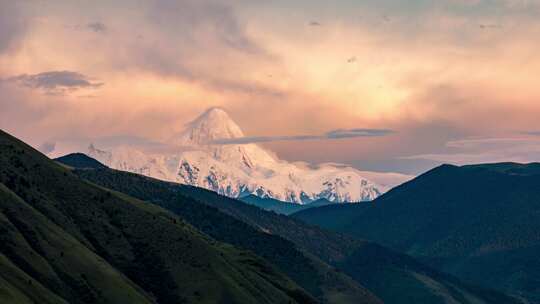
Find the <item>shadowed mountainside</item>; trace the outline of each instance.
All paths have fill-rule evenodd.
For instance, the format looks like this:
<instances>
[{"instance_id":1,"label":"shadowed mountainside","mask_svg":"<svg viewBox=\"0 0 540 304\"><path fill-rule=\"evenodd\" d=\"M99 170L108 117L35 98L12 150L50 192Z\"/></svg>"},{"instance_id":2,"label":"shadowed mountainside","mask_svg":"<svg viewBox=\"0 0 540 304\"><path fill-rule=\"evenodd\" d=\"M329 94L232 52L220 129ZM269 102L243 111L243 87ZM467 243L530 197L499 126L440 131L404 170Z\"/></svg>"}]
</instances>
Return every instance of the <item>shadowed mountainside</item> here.
<instances>
[{"instance_id":1,"label":"shadowed mountainside","mask_svg":"<svg viewBox=\"0 0 540 304\"><path fill-rule=\"evenodd\" d=\"M198 188L165 182L134 174L108 169L104 170L75 170L76 174L91 181L155 203L180 215L203 231L219 239L234 243L229 234L244 239L238 231L229 227L226 222L212 221L211 227L206 228L198 222L203 218L211 215L204 215L209 210L219 211L265 233L281 237L294 243L297 248L309 255L315 256L339 269L372 291L386 303L447 303L448 301L458 303L517 303L517 301L496 292L466 285L454 278L431 269L404 255L394 252L372 243L358 240L311 226L292 218L263 210L236 200L221 196L213 192ZM202 214L196 221L190 208L199 210ZM263 256L262 249L255 246L250 249ZM205 206L215 207L207 210ZM306 288L304 283L296 282Z\"/></svg>"},{"instance_id":2,"label":"shadowed mountainside","mask_svg":"<svg viewBox=\"0 0 540 304\"><path fill-rule=\"evenodd\" d=\"M452 274L465 281L510 293L536 303L540 302L540 198L540 164L499 163L458 167L449 165L440 166L401 186L395 188L372 203L342 206L328 206L301 211L294 216L307 222L355 236L372 240L414 256L435 268Z\"/></svg>"},{"instance_id":3,"label":"shadowed mountainside","mask_svg":"<svg viewBox=\"0 0 540 304\"><path fill-rule=\"evenodd\" d=\"M77 175L99 184L119 191L128 193L133 196L160 206L180 216L201 231L216 239L253 252L271 262L301 286L324 303L381 303L378 299L358 283L308 252L298 249L295 244L278 235L270 233L261 227L248 224L180 191L179 184L163 182L140 175L107 169L105 170L78 170L74 171ZM263 210L257 208L253 210Z\"/></svg>"},{"instance_id":4,"label":"shadowed mountainside","mask_svg":"<svg viewBox=\"0 0 540 304\"><path fill-rule=\"evenodd\" d=\"M0 130L0 232L0 302L5 303L277 303L316 303L311 296L263 259L253 254L213 240L168 211L117 192L113 192L86 182L25 144Z\"/></svg>"}]
</instances>

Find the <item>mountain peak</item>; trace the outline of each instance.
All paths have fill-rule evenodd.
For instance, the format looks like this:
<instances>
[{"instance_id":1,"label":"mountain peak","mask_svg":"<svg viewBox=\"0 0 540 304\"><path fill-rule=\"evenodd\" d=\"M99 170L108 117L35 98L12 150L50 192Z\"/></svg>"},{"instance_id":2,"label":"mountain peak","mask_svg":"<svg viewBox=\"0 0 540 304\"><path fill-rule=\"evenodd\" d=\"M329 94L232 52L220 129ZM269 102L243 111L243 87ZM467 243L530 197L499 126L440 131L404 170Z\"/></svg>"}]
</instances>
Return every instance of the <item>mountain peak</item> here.
<instances>
[{"instance_id":1,"label":"mountain peak","mask_svg":"<svg viewBox=\"0 0 540 304\"><path fill-rule=\"evenodd\" d=\"M235 123L224 109L217 107L211 107L193 121L187 124L186 128L182 133L180 139L180 144L190 146L204 145L211 144L212 141L219 139L226 139L243 137L244 135L239 126Z\"/></svg>"},{"instance_id":2,"label":"mountain peak","mask_svg":"<svg viewBox=\"0 0 540 304\"><path fill-rule=\"evenodd\" d=\"M229 115L226 110L220 107L209 107L204 113L200 115L200 117L207 116L220 116L218 115L229 117Z\"/></svg>"}]
</instances>

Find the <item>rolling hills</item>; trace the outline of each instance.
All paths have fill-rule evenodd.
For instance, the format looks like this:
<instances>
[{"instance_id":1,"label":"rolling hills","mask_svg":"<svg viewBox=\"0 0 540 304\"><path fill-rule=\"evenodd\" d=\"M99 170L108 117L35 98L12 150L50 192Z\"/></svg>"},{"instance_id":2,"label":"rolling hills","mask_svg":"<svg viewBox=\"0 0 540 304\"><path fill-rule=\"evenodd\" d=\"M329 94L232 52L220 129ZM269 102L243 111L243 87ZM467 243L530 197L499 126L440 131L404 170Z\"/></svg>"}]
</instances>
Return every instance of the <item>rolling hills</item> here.
<instances>
[{"instance_id":1,"label":"rolling hills","mask_svg":"<svg viewBox=\"0 0 540 304\"><path fill-rule=\"evenodd\" d=\"M265 260L248 251L238 249L210 238L168 211L125 195L99 187L79 178L64 167L50 160L35 150L0 130L0 302L5 303L301 303L316 303L315 299Z\"/></svg>"},{"instance_id":2,"label":"rolling hills","mask_svg":"<svg viewBox=\"0 0 540 304\"><path fill-rule=\"evenodd\" d=\"M540 303L540 194L540 164L499 163L495 164L461 166L444 165L434 169L403 185L395 188L372 203L350 206L327 206L298 212L295 217L316 225L351 235L376 241L417 258L437 269L450 273L464 281L510 293L534 303Z\"/></svg>"},{"instance_id":3,"label":"rolling hills","mask_svg":"<svg viewBox=\"0 0 540 304\"><path fill-rule=\"evenodd\" d=\"M271 212L222 196L210 191L194 187L165 182L134 174L109 169L97 170L83 170L73 171L79 176L106 187L127 193L135 197L152 202L174 212L203 231L219 240L233 243L237 246L245 248L250 245L237 240L255 239L251 237L244 237L243 228L239 231L225 221L212 220L211 224L205 225L202 218L215 218L216 211L233 218L267 235L278 236L292 243L306 256L313 256L336 269L330 273L342 272L373 292L386 303L517 303L517 301L502 294L489 290L466 285L454 277L441 273L423 265L412 258L392 251L373 243L355 239L311 226L293 218ZM272 262L272 257L265 256L264 250L258 245L249 248ZM301 278L296 277L296 282L309 291L312 291ZM287 265L274 259L273 263L286 272ZM196 209L201 213L197 218L191 209ZM287 273L294 279L294 275Z\"/></svg>"},{"instance_id":4,"label":"rolling hills","mask_svg":"<svg viewBox=\"0 0 540 304\"><path fill-rule=\"evenodd\" d=\"M78 175L97 184L126 193L138 198L158 205L180 216L201 231L215 239L255 253L269 261L290 277L298 284L317 298L323 303L381 303L378 299L358 283L315 256L298 249L295 244L278 235L272 234L258 226L254 226L221 211L215 207L201 202L202 196L195 198L180 190L191 189L196 191L200 189L156 180L140 175L108 169L104 170L90 170L84 169L73 171ZM202 190L204 194L213 194L213 192ZM263 210L257 208L253 210Z\"/></svg>"}]
</instances>

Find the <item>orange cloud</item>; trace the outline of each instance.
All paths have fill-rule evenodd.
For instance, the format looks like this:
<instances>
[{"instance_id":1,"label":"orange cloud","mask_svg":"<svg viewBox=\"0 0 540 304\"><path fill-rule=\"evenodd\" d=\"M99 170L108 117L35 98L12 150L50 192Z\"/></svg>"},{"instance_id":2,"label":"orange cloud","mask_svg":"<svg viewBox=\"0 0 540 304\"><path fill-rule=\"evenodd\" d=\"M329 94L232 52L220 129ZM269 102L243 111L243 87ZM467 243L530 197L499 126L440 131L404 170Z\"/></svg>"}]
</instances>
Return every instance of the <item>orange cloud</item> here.
<instances>
[{"instance_id":1,"label":"orange cloud","mask_svg":"<svg viewBox=\"0 0 540 304\"><path fill-rule=\"evenodd\" d=\"M410 11L386 0L371 10L345 2L333 12L316 8L325 6L315 0L312 13L270 4L193 0L171 1L159 0L152 4L127 1L76 4L62 1L38 2L16 8L19 16L24 16L24 31L12 45L13 37L0 32L0 41L10 41L10 52L0 52L0 77L4 79L22 74L35 75L49 71L76 71L82 75L91 75L107 84L89 92L71 92L62 96L42 96L30 88L17 88L7 84L0 85L3 94L16 102L1 100L0 127L22 134L37 143L45 142L50 135L92 137L110 135L133 135L162 140L180 130L183 124L210 106L223 106L253 136L294 136L298 134L319 134L332 129L370 128L399 130L397 134L385 138L338 141L331 146L315 142L298 147L293 142L268 144L280 154L293 159L299 153L314 161L346 161L387 159L420 153L414 149L435 152L446 148L443 143L459 136L475 135L496 136L517 130L534 129L540 109L537 75L540 70L540 48L535 39L540 33L540 21L524 9L535 3L500 1L494 4L507 9L505 14L495 14L488 9L481 10L484 1L449 1L444 4L421 5L410 2Z\"/></svg>"}]
</instances>

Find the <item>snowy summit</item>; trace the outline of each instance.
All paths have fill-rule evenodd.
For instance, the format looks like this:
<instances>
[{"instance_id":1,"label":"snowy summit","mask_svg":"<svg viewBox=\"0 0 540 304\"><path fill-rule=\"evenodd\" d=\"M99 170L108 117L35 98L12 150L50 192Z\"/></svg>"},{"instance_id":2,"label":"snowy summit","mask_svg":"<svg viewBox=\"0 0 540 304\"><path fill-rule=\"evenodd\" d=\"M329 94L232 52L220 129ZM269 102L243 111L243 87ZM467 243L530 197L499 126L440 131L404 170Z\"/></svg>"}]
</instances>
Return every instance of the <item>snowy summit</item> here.
<instances>
[{"instance_id":1,"label":"snowy summit","mask_svg":"<svg viewBox=\"0 0 540 304\"><path fill-rule=\"evenodd\" d=\"M164 180L205 188L230 197L239 197L251 194L274 199L302 204L306 204L319 199L326 199L335 203L368 201L374 199L386 191L387 187L378 185L363 177L360 171L353 168L340 168L328 165L313 169L278 159L270 152L255 144L236 144L218 145L213 143L217 140L240 138L244 137L242 130L230 117L227 112L219 108L211 108L186 126L186 128L173 142L181 152L170 154L153 154L131 147L118 147L106 152L90 146L87 152L89 156L93 157L112 168L137 173Z\"/></svg>"}]
</instances>

